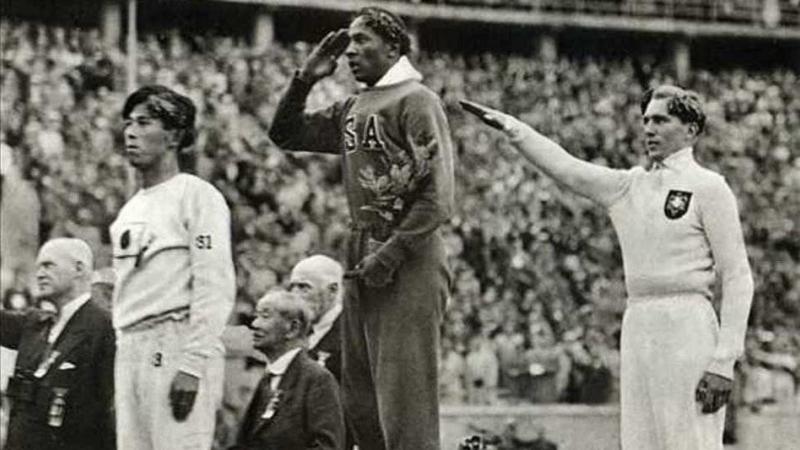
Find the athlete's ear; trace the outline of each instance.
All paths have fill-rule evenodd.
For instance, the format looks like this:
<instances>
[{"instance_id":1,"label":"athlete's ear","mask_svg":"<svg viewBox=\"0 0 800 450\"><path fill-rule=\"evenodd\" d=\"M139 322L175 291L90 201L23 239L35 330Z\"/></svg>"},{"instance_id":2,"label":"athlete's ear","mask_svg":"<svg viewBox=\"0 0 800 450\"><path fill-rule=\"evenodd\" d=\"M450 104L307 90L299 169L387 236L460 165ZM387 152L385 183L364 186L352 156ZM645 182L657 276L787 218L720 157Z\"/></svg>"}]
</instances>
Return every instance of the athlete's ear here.
<instances>
[{"instance_id":1,"label":"athlete's ear","mask_svg":"<svg viewBox=\"0 0 800 450\"><path fill-rule=\"evenodd\" d=\"M181 143L183 139L184 131L176 129L174 130L170 130L169 129L170 133L168 133L167 142L169 149L174 150L178 150L182 147Z\"/></svg>"},{"instance_id":2,"label":"athlete's ear","mask_svg":"<svg viewBox=\"0 0 800 450\"><path fill-rule=\"evenodd\" d=\"M689 124L689 129L692 138L696 138L698 136L699 132L699 125L693 122Z\"/></svg>"}]
</instances>

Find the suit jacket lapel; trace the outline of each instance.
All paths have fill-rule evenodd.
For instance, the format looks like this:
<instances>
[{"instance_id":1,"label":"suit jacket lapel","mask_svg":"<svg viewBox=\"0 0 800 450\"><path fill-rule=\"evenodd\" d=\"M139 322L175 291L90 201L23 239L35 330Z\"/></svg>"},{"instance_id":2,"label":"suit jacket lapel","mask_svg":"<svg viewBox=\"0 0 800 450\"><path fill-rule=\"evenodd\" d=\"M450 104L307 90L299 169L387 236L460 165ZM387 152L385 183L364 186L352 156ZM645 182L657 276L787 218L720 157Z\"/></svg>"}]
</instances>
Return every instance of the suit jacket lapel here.
<instances>
[{"instance_id":1,"label":"suit jacket lapel","mask_svg":"<svg viewBox=\"0 0 800 450\"><path fill-rule=\"evenodd\" d=\"M270 390L266 376L261 378L255 390L247 410L240 428L238 442L246 442L250 437L254 437L261 419L260 418L267 403Z\"/></svg>"},{"instance_id":2,"label":"suit jacket lapel","mask_svg":"<svg viewBox=\"0 0 800 450\"><path fill-rule=\"evenodd\" d=\"M51 352L58 352L58 355L48 369L48 371L54 367L58 367L62 362L89 334L91 330L89 318L90 309L95 306L90 304L91 300L86 303L72 316L51 347Z\"/></svg>"}]
</instances>

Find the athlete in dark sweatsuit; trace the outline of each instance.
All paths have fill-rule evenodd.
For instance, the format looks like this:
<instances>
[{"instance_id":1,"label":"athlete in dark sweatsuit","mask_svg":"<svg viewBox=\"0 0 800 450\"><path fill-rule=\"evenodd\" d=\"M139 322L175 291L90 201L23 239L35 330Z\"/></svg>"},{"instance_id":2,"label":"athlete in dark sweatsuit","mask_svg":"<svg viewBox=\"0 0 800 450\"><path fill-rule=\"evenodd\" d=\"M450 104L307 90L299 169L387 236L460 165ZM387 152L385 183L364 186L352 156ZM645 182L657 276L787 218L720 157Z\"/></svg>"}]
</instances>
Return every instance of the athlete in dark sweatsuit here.
<instances>
[{"instance_id":1,"label":"athlete in dark sweatsuit","mask_svg":"<svg viewBox=\"0 0 800 450\"><path fill-rule=\"evenodd\" d=\"M352 221L352 233L346 260L351 277L345 285L343 320L343 384L345 405L361 450L439 449L437 361L440 325L450 285L445 248L439 228L452 214L454 201L453 152L448 123L438 97L420 83L422 77L407 60L408 38L401 21L386 11L369 7L358 14L348 30L333 31L317 47L290 84L279 105L269 134L273 141L284 149L340 154ZM344 51L356 79L367 84L367 88L344 101L316 113L304 114L306 99L314 83L335 70L336 58Z\"/></svg>"}]
</instances>

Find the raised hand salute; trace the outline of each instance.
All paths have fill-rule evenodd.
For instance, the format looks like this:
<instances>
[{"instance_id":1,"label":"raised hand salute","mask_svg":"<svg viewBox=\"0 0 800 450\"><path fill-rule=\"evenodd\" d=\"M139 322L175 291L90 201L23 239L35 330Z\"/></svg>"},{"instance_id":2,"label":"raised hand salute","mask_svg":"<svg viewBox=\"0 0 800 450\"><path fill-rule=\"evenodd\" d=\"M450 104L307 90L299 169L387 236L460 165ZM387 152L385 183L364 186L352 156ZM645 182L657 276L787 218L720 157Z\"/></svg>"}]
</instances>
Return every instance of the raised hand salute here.
<instances>
[{"instance_id":1,"label":"raised hand salute","mask_svg":"<svg viewBox=\"0 0 800 450\"><path fill-rule=\"evenodd\" d=\"M337 60L343 54L349 43L348 29L339 29L335 31L329 32L315 48L306 60L298 75L302 80L310 83L314 83L334 73L337 67Z\"/></svg>"}]
</instances>

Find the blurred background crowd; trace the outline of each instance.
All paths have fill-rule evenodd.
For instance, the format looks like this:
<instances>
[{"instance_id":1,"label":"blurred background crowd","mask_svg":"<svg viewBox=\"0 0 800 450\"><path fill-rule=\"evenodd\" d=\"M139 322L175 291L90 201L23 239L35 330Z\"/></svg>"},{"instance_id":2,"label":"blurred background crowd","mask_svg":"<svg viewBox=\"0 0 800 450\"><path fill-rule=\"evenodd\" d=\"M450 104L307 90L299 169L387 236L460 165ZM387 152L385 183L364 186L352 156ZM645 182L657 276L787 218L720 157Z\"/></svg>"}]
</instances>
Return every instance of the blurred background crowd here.
<instances>
[{"instance_id":1,"label":"blurred background crowd","mask_svg":"<svg viewBox=\"0 0 800 450\"><path fill-rule=\"evenodd\" d=\"M673 81L670 70L628 59L544 59L525 56L420 52L414 59L428 86L444 98L457 150L458 212L446 228L455 281L443 329L440 380L444 404L613 403L618 397L619 327L625 299L620 252L609 220L602 209L566 192L522 162L502 137L462 112L456 100L468 98L514 114L562 144L579 158L622 169L637 164L641 155L639 97L649 85ZM110 265L108 228L133 186L122 153L120 112L125 93L124 55L116 48L103 48L98 30L69 29L1 19L0 114L2 118L2 307L19 308L31 303L26 287L38 244L53 236L79 236L94 246L100 268ZM274 44L261 53L232 38L200 36L169 40L151 34L140 39L138 84L165 84L191 97L199 108L197 145L183 163L222 191L231 208L239 290L235 323L251 311L256 300L272 286L284 283L293 264L312 251L341 256L348 220L337 157L284 153L268 140L266 131L281 93L311 47L307 44ZM741 361L738 401L753 407L776 402L800 404L800 237L800 77L792 69L695 71L685 85L703 94L710 126L695 153L702 164L725 175L737 196L757 288L745 360ZM315 87L309 101L312 108L324 106L356 89L345 67ZM99 270L98 285L110 283L107 271Z\"/></svg>"},{"instance_id":2,"label":"blurred background crowd","mask_svg":"<svg viewBox=\"0 0 800 450\"><path fill-rule=\"evenodd\" d=\"M580 0L404 0L411 3L421 4L457 5L488 8L542 11L551 11L569 13L596 13L625 16L655 16L704 21L759 23L769 27L799 23L800 14L790 8L800 6L800 0L664 0L660 1L646 0L594 0L590 1Z\"/></svg>"}]
</instances>

